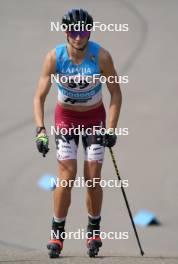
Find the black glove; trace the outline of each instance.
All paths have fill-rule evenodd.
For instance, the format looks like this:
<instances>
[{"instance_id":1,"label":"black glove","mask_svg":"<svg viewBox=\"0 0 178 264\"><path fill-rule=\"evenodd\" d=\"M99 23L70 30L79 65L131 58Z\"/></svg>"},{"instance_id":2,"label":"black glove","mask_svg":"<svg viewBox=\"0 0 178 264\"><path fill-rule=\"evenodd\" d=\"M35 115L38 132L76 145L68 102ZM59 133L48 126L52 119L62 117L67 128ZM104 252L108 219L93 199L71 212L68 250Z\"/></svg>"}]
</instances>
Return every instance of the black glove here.
<instances>
[{"instance_id":1,"label":"black glove","mask_svg":"<svg viewBox=\"0 0 178 264\"><path fill-rule=\"evenodd\" d=\"M48 137L46 134L42 133L38 134L37 133L36 140L36 144L37 148L40 153L43 153L43 157L45 157L45 156L49 150L48 145L49 142Z\"/></svg>"},{"instance_id":2,"label":"black glove","mask_svg":"<svg viewBox=\"0 0 178 264\"><path fill-rule=\"evenodd\" d=\"M110 148L111 147L112 147L116 144L117 138L116 134L110 134L106 133L105 136L105 146Z\"/></svg>"}]
</instances>

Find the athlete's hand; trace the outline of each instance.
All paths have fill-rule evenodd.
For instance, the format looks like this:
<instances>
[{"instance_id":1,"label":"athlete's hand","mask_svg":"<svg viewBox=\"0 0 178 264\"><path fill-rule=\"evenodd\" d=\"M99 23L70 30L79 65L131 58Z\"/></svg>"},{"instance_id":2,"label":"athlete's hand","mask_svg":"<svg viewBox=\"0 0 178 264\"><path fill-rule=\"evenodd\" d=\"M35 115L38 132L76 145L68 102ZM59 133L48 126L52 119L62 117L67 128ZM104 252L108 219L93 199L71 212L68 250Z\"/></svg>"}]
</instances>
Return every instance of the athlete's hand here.
<instances>
[{"instance_id":1,"label":"athlete's hand","mask_svg":"<svg viewBox=\"0 0 178 264\"><path fill-rule=\"evenodd\" d=\"M46 157L44 156L48 153L49 149L48 147L49 141L48 136L44 133L39 133L38 135L37 133L36 140L36 144L37 148L40 153L43 153L43 157Z\"/></svg>"},{"instance_id":2,"label":"athlete's hand","mask_svg":"<svg viewBox=\"0 0 178 264\"><path fill-rule=\"evenodd\" d=\"M117 135L113 133L114 134L109 133L106 133L105 136L105 146L111 148L109 147L113 147L116 143L117 139Z\"/></svg>"}]
</instances>

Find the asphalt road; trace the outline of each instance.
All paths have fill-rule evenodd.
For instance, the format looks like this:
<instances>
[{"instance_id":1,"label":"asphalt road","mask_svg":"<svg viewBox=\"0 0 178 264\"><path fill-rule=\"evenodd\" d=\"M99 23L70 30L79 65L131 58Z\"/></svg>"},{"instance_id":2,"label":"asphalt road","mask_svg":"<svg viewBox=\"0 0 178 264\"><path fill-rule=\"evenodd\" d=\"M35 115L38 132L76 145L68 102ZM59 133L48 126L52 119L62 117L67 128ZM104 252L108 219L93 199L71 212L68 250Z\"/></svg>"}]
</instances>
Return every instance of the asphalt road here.
<instances>
[{"instance_id":1,"label":"asphalt road","mask_svg":"<svg viewBox=\"0 0 178 264\"><path fill-rule=\"evenodd\" d=\"M138 229L139 234L146 256L141 258L128 215L122 195L119 188L105 188L102 215L102 229L106 231L129 232L129 240L105 240L97 262L124 263L176 263L178 239L177 220L178 216L177 189L178 180L177 175L177 159L178 155L177 142L178 127L177 122L177 101L178 89L177 66L178 58L177 47L178 33L177 29L178 19L177 13L178 1L174 0L137 0L85 1L39 0L35 1L11 0L0 0L0 29L1 33L0 50L0 66L1 78L0 101L0 135L1 157L0 198L0 263L49 263L45 249L48 240L52 213L52 193L38 189L37 182L44 173L56 174L56 159L54 139L50 136L50 154L44 159L36 152L33 113L33 98L43 59L47 52L58 44L66 41L63 32L50 32L50 21L60 21L61 16L69 9L73 7L84 7L94 16L94 20L106 23L129 24L129 32L93 32L92 39L110 51L119 75L129 75L129 83L121 85L123 96L123 104L118 128L129 128L129 136L120 136L114 150L121 174L123 179L128 179L130 185L126 190L133 214L143 208L153 211L162 225ZM85 203L85 188L74 188L72 195L72 202L67 221L66 230L71 231L86 228L87 218ZM85 244L85 240L65 240L62 262L87 263ZM45 118L48 129L53 125L53 114L58 92L52 87L45 106ZM103 179L115 179L115 172L107 150L103 170ZM80 145L78 156L78 177L82 177L83 161L83 152ZM107 111L109 106L109 95L104 85L103 90L103 98Z\"/></svg>"}]
</instances>

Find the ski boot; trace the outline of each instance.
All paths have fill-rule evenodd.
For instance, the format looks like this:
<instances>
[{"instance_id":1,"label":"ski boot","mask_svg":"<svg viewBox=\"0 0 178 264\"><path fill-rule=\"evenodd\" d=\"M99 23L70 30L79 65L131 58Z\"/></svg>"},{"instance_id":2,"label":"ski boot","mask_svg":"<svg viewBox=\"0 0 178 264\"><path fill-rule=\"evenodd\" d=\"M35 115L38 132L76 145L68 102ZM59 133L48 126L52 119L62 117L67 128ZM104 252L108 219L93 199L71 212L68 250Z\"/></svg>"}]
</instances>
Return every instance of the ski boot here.
<instances>
[{"instance_id":1,"label":"ski boot","mask_svg":"<svg viewBox=\"0 0 178 264\"><path fill-rule=\"evenodd\" d=\"M48 251L49 249L49 253L48 253L50 258L59 258L59 256L63 248L63 240L61 236L65 231L64 229L65 221L61 223L58 223L54 221L54 218L52 224L52 229L53 233L51 234L51 238L48 243L47 246ZM55 235L55 239L54 237Z\"/></svg>"},{"instance_id":2,"label":"ski boot","mask_svg":"<svg viewBox=\"0 0 178 264\"><path fill-rule=\"evenodd\" d=\"M93 219L89 217L89 223L87 227L87 235L88 233L87 246L88 249L87 254L88 254L90 258L94 258L98 255L99 249L102 245L102 242L100 236L100 227L99 222L100 224L101 217L98 219Z\"/></svg>"}]
</instances>

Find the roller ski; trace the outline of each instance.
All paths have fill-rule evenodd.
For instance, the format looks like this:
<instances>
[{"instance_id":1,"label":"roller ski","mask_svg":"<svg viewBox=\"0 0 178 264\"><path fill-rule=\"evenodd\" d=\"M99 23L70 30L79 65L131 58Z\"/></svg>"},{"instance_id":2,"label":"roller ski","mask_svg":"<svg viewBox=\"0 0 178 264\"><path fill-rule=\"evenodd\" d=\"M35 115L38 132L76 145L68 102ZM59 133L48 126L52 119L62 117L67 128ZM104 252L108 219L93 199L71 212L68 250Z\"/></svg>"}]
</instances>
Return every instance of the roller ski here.
<instances>
[{"instance_id":1,"label":"roller ski","mask_svg":"<svg viewBox=\"0 0 178 264\"><path fill-rule=\"evenodd\" d=\"M89 223L87 227L87 232L88 236L87 243L87 250L88 248L87 254L88 254L90 258L94 258L98 255L99 249L102 245L102 242L100 236L100 227L99 222L100 224L101 217L97 219L93 219L89 217Z\"/></svg>"},{"instance_id":2,"label":"roller ski","mask_svg":"<svg viewBox=\"0 0 178 264\"><path fill-rule=\"evenodd\" d=\"M47 245L47 249L49 250L49 254L48 252L50 258L59 258L59 256L63 247L63 243L59 240L57 240L53 239L55 240L50 240L48 244Z\"/></svg>"},{"instance_id":3,"label":"roller ski","mask_svg":"<svg viewBox=\"0 0 178 264\"><path fill-rule=\"evenodd\" d=\"M63 243L62 234L65 232L64 227L65 222L61 223L56 223L53 219L52 225L52 229L51 238L48 243L47 245L47 249L49 250L48 254L50 258L59 258L60 255L63 248Z\"/></svg>"},{"instance_id":4,"label":"roller ski","mask_svg":"<svg viewBox=\"0 0 178 264\"><path fill-rule=\"evenodd\" d=\"M87 254L88 254L90 258L95 258L96 255L97 257L99 250L99 249L102 245L102 243L100 238L99 236L97 237L93 237L87 240L87 244L88 250Z\"/></svg>"}]
</instances>

